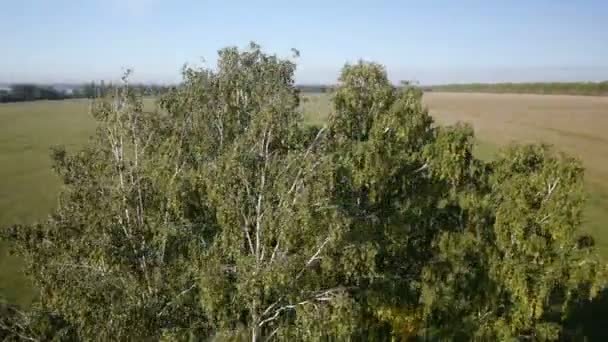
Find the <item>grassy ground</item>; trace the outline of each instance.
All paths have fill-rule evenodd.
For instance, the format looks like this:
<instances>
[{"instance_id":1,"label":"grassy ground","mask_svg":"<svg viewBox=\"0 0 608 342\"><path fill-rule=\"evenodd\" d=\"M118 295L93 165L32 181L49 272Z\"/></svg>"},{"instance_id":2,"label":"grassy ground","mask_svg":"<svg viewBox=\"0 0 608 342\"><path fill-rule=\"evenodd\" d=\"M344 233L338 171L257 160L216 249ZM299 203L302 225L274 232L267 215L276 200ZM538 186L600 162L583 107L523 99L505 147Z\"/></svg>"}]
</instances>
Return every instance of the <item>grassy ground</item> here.
<instances>
[{"instance_id":1,"label":"grassy ground","mask_svg":"<svg viewBox=\"0 0 608 342\"><path fill-rule=\"evenodd\" d=\"M59 189L59 181L50 169L49 147L53 145L65 145L68 149L83 145L94 130L94 121L88 114L88 101L80 101L62 101L52 102L44 101L28 103L2 104L0 110L0 226L37 221L43 219L52 209L56 201L56 195ZM0 246L0 301L3 297L8 301L22 304L31 301L28 283L19 273L20 263L18 259L8 256L5 246Z\"/></svg>"},{"instance_id":2,"label":"grassy ground","mask_svg":"<svg viewBox=\"0 0 608 342\"><path fill-rule=\"evenodd\" d=\"M95 121L89 113L89 100L66 100L64 101L43 101L19 103L0 104L0 227L10 225L36 222L45 219L55 206L60 185L59 180L51 169L50 147L63 144L68 150L74 150L84 145L95 130ZM26 304L32 301L28 283L20 273L21 265L20 260L9 255L6 246L0 245L0 302L4 300L14 303ZM153 107L153 101L145 99L145 107Z\"/></svg>"},{"instance_id":3,"label":"grassy ground","mask_svg":"<svg viewBox=\"0 0 608 342\"><path fill-rule=\"evenodd\" d=\"M477 156L490 160L500 146L511 141L543 141L554 144L559 148L582 159L587 169L587 182L590 195L584 228L594 236L602 254L608 258L608 230L604 229L608 221L608 140L604 134L608 129L608 98L590 97L477 94L453 94L433 92L425 95L425 102L439 123L448 124L458 121L466 121L472 123L481 142L476 149ZM44 219L54 206L59 188L58 180L50 168L49 149L51 145L64 145L71 150L83 145L94 131L96 125L88 112L88 101L80 101L37 102L0 105L0 226L18 223L26 223ZM0 300L26 304L32 299L27 281L19 274L20 264L18 259L6 255L6 248L0 245ZM331 106L327 95L308 95L302 106L307 123L320 124L326 121ZM585 310L582 315L605 315L608 305L601 304ZM145 104L151 106L152 100Z\"/></svg>"},{"instance_id":4,"label":"grassy ground","mask_svg":"<svg viewBox=\"0 0 608 342\"><path fill-rule=\"evenodd\" d=\"M310 124L318 125L322 125L326 122L330 112L331 108L331 104L329 95L319 93L321 94L308 94L304 96L301 106L304 114L305 121Z\"/></svg>"}]
</instances>

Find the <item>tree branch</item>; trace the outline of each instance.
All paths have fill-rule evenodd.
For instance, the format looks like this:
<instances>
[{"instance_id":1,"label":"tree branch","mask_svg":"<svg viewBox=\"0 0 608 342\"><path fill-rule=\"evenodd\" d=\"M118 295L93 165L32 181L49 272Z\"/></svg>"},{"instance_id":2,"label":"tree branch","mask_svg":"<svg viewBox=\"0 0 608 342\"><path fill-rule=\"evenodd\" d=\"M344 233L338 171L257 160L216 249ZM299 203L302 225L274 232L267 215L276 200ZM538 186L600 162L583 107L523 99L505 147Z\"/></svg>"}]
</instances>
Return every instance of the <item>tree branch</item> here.
<instances>
[{"instance_id":1,"label":"tree branch","mask_svg":"<svg viewBox=\"0 0 608 342\"><path fill-rule=\"evenodd\" d=\"M159 317L163 315L169 307L175 303L178 299L192 290L196 287L196 284L193 284L192 286L186 289L181 292L170 302L166 304L163 308L157 315L157 317Z\"/></svg>"},{"instance_id":2,"label":"tree branch","mask_svg":"<svg viewBox=\"0 0 608 342\"><path fill-rule=\"evenodd\" d=\"M429 164L428 163L424 163L421 167L413 171L413 173L419 173L429 168Z\"/></svg>"},{"instance_id":3,"label":"tree branch","mask_svg":"<svg viewBox=\"0 0 608 342\"><path fill-rule=\"evenodd\" d=\"M548 183L547 186L547 193L544 199L545 201L548 200L551 195L556 188L560 180L559 178L552 183Z\"/></svg>"},{"instance_id":4,"label":"tree branch","mask_svg":"<svg viewBox=\"0 0 608 342\"><path fill-rule=\"evenodd\" d=\"M247 217L243 212L241 207L241 214L243 218L244 222L242 229L246 236L250 251L252 255L255 255L255 251L253 245L250 233L249 232L249 221Z\"/></svg>"},{"instance_id":5,"label":"tree branch","mask_svg":"<svg viewBox=\"0 0 608 342\"><path fill-rule=\"evenodd\" d=\"M264 325L277 319L281 313L287 310L295 310L299 306L307 304L314 304L314 302L328 302L336 298L335 294L340 293L345 291L345 287L330 288L332 289L323 290L315 294L309 299L301 301L295 304L288 304L280 307L275 310L271 316L261 321L258 325L258 327L262 327ZM269 306L264 312L262 316L266 315L277 305L278 301Z\"/></svg>"},{"instance_id":6,"label":"tree branch","mask_svg":"<svg viewBox=\"0 0 608 342\"><path fill-rule=\"evenodd\" d=\"M300 278L303 274L307 267L315 261L319 259L319 255L322 251L326 244L331 240L330 237L327 237L317 250L306 263L304 267L301 270L296 277L296 280Z\"/></svg>"},{"instance_id":7,"label":"tree branch","mask_svg":"<svg viewBox=\"0 0 608 342\"><path fill-rule=\"evenodd\" d=\"M292 304L283 306L274 311L274 314L270 317L261 321L258 325L258 327L261 327L267 323L268 323L276 319L277 319L281 312L292 309L295 309L297 306L302 305L309 303L308 299L307 301L303 301L296 304Z\"/></svg>"},{"instance_id":8,"label":"tree branch","mask_svg":"<svg viewBox=\"0 0 608 342\"><path fill-rule=\"evenodd\" d=\"M20 332L15 329L10 327L4 323L4 321L0 316L0 332L3 330L21 339L21 340L25 340L34 342L38 342L39 340L35 338L30 336L26 336L24 333ZM7 309L12 311L21 316L25 320L25 324L29 324L28 323L29 318L25 314L13 307L8 307ZM23 325L16 322L14 323L20 330L24 331L26 330ZM8 336L5 337L8 338Z\"/></svg>"}]
</instances>

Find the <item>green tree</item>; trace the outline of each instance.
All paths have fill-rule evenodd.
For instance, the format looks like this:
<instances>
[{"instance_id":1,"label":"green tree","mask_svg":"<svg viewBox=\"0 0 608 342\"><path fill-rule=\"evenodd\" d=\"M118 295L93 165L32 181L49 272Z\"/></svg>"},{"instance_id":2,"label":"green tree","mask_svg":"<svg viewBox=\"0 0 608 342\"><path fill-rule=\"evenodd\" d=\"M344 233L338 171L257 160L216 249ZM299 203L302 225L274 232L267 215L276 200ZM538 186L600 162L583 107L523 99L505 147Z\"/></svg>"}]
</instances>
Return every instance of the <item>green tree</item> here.
<instances>
[{"instance_id":1,"label":"green tree","mask_svg":"<svg viewBox=\"0 0 608 342\"><path fill-rule=\"evenodd\" d=\"M199 243L207 228L187 221L181 211L185 210L177 199L182 183L181 173L174 170L174 165L169 163L179 147L172 140L162 136L163 126L160 115L143 112L141 102L126 85L120 94L97 102L92 110L100 125L94 144L71 156L61 148L53 151L54 167L65 184L57 211L44 223L29 227L13 227L5 232L27 263L27 270L39 291L40 312L59 315L72 326L71 330L78 338L90 340L158 338L173 332L187 334L206 324L199 312L184 304L195 301Z\"/></svg>"},{"instance_id":2,"label":"green tree","mask_svg":"<svg viewBox=\"0 0 608 342\"><path fill-rule=\"evenodd\" d=\"M201 306L219 336L234 337L244 329L253 340L269 337L303 337L309 334L349 334L353 302L349 295L349 286L343 281L370 267L355 258L359 254L357 249L347 249L347 219L333 201L332 158L321 152L327 138L327 129L305 128L298 110L299 99L293 78L295 64L262 53L257 45L252 45L249 51L242 52L232 47L221 51L217 73L207 70L186 70L185 85L162 100L175 121L189 123L185 136L192 140L190 154L194 157L193 166L197 176L192 182L203 207L211 208L214 214L211 221L215 231L200 259L206 274L200 278Z\"/></svg>"},{"instance_id":3,"label":"green tree","mask_svg":"<svg viewBox=\"0 0 608 342\"><path fill-rule=\"evenodd\" d=\"M137 91L126 83L95 102L93 113L101 125L91 145L74 155L57 148L53 154L55 168L65 184L57 210L45 223L3 229L3 236L26 261L26 269L40 291L39 300L29 311L8 306L0 330L8 338L111 340L201 340L211 338L234 340L406 339L421 336L436 339L557 339L571 304L594 295L604 285L604 271L589 239L578 234L583 197L581 164L542 146L511 147L489 164L476 159L472 153L475 136L468 125L438 127L422 104L422 91L410 85L392 86L382 65L364 62L345 66L333 95L334 109L326 127L305 126L299 109L300 95L294 84L295 62L264 53L253 43L247 51L229 48L220 50L217 69L184 69L184 82L161 98L162 111L145 113Z\"/></svg>"}]
</instances>

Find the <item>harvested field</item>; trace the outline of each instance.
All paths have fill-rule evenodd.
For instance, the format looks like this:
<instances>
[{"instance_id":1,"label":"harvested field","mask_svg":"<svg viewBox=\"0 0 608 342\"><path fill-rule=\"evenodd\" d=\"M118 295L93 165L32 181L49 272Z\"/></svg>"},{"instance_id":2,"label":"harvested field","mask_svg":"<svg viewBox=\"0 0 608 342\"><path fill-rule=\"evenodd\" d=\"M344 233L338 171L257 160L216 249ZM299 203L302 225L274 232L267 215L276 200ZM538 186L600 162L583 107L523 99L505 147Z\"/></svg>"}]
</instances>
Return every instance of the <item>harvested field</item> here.
<instances>
[{"instance_id":1,"label":"harvested field","mask_svg":"<svg viewBox=\"0 0 608 342\"><path fill-rule=\"evenodd\" d=\"M589 196L585 227L595 238L598 246L605 256L608 256L608 183L608 97L552 95L504 94L459 93L446 93L433 92L424 94L424 101L437 121L442 124L450 124L460 121L472 123L481 144L480 148L485 154L499 146L513 142L523 143L528 142L543 142L555 145L558 149L581 159L586 168L586 179Z\"/></svg>"}]
</instances>

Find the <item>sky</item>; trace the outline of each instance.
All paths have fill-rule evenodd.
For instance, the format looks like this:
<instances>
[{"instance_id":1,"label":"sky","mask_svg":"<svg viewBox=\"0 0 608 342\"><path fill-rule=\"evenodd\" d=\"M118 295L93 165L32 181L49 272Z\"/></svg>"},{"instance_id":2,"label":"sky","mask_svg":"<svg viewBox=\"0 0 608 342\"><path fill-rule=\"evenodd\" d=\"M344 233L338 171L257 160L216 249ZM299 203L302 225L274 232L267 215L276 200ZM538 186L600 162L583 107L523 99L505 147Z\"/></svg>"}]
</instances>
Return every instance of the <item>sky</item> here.
<instances>
[{"instance_id":1,"label":"sky","mask_svg":"<svg viewBox=\"0 0 608 342\"><path fill-rule=\"evenodd\" d=\"M289 58L293 47L300 51L296 79L298 83L314 84L335 82L342 66L361 59L383 63L392 81L409 80L425 84L480 82L567 81L593 81L608 80L608 0L525 0L491 1L483 0L373 1L305 0L262 1L149 0L0 0L0 83L27 82L74 82L118 79L125 68L133 68L135 81L162 83L179 83L181 67L185 64L214 67L218 49L228 46L246 47L250 41L255 41L267 52Z\"/></svg>"}]
</instances>

